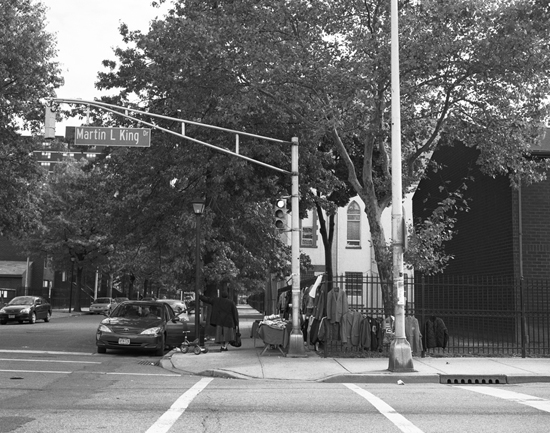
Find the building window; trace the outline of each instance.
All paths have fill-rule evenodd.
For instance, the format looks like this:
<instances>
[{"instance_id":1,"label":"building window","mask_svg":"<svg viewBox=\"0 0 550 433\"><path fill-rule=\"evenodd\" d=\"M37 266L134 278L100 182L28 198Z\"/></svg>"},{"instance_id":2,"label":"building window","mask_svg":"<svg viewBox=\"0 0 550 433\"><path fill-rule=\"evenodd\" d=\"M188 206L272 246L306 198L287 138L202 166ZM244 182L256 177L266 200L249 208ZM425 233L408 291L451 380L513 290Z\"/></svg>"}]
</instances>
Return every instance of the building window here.
<instances>
[{"instance_id":1,"label":"building window","mask_svg":"<svg viewBox=\"0 0 550 433\"><path fill-rule=\"evenodd\" d=\"M348 208L347 213L347 246L349 247L360 248L361 246L360 232L361 214L361 210L359 205L354 201L352 201Z\"/></svg>"},{"instance_id":2,"label":"building window","mask_svg":"<svg viewBox=\"0 0 550 433\"><path fill-rule=\"evenodd\" d=\"M363 274L360 272L345 272L345 290L348 297L356 298L362 296L363 278Z\"/></svg>"}]
</instances>

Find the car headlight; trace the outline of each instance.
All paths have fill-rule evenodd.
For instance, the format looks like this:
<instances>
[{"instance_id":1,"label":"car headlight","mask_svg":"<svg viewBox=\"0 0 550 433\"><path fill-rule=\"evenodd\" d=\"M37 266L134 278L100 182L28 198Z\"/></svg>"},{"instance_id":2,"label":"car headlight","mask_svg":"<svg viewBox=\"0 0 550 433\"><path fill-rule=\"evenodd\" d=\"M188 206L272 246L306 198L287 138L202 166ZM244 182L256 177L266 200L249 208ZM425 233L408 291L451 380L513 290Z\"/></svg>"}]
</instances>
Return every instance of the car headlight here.
<instances>
[{"instance_id":1,"label":"car headlight","mask_svg":"<svg viewBox=\"0 0 550 433\"><path fill-rule=\"evenodd\" d=\"M159 327L152 327L154 328L149 328L145 330L140 333L142 335L157 335L161 333L162 331L163 330Z\"/></svg>"},{"instance_id":2,"label":"car headlight","mask_svg":"<svg viewBox=\"0 0 550 433\"><path fill-rule=\"evenodd\" d=\"M25 308L21 310L20 309L20 313L26 314L30 313L30 309L31 310L28 306L27 308Z\"/></svg>"},{"instance_id":3,"label":"car headlight","mask_svg":"<svg viewBox=\"0 0 550 433\"><path fill-rule=\"evenodd\" d=\"M98 332L111 333L112 333L112 330L108 327L105 325L101 324L98 328Z\"/></svg>"},{"instance_id":4,"label":"car headlight","mask_svg":"<svg viewBox=\"0 0 550 433\"><path fill-rule=\"evenodd\" d=\"M1 310L0 308L0 313L6 313L5 309L3 307Z\"/></svg>"}]
</instances>

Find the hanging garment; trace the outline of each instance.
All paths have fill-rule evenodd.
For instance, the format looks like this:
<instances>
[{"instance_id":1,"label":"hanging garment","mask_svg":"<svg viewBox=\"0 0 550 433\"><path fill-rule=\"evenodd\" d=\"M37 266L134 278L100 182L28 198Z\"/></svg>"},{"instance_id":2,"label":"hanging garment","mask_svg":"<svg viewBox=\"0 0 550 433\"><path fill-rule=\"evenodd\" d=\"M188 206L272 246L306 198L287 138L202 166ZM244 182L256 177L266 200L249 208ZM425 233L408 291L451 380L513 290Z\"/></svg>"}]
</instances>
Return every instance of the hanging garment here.
<instances>
[{"instance_id":1,"label":"hanging garment","mask_svg":"<svg viewBox=\"0 0 550 433\"><path fill-rule=\"evenodd\" d=\"M371 331L370 318L365 316L366 317L362 317L360 324L360 346L365 350L371 350Z\"/></svg>"},{"instance_id":2,"label":"hanging garment","mask_svg":"<svg viewBox=\"0 0 550 433\"><path fill-rule=\"evenodd\" d=\"M442 319L438 317L432 316L425 322L424 333L424 347L427 349L440 347L445 349L447 345L448 341L448 331Z\"/></svg>"},{"instance_id":3,"label":"hanging garment","mask_svg":"<svg viewBox=\"0 0 550 433\"><path fill-rule=\"evenodd\" d=\"M420 331L420 327L417 319L413 316L405 316L405 332L407 340L411 348L411 353L419 353L423 351L422 340L422 335Z\"/></svg>"},{"instance_id":4,"label":"hanging garment","mask_svg":"<svg viewBox=\"0 0 550 433\"><path fill-rule=\"evenodd\" d=\"M327 298L327 319L332 323L340 323L342 319L343 314L347 312L349 308L347 297L345 290L341 288L336 287L328 293Z\"/></svg>"}]
</instances>

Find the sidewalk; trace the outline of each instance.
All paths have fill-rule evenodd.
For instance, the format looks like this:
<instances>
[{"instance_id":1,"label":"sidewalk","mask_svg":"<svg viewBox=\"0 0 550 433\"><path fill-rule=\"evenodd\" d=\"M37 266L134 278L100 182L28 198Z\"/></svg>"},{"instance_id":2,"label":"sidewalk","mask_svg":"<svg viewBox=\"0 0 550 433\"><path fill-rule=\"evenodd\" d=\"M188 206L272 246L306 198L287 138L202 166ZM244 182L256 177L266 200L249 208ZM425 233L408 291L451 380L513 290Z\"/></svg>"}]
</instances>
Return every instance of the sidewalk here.
<instances>
[{"instance_id":1,"label":"sidewalk","mask_svg":"<svg viewBox=\"0 0 550 433\"><path fill-rule=\"evenodd\" d=\"M163 368L185 374L239 379L290 380L343 383L397 383L400 379L404 384L417 383L469 383L506 384L534 382L550 382L550 358L422 358L412 358L415 372L395 373L388 371L388 358L325 358L314 352L306 351L306 358L283 357L280 351L268 349L264 355L260 356L264 346L262 339L253 340L250 336L252 323L264 317L247 305L239 305L240 328L242 336L242 346L238 348L230 346L228 352L219 352L219 345L208 342L209 353L196 355L191 352L184 354L178 351L171 351L162 359L161 364Z\"/></svg>"}]
</instances>

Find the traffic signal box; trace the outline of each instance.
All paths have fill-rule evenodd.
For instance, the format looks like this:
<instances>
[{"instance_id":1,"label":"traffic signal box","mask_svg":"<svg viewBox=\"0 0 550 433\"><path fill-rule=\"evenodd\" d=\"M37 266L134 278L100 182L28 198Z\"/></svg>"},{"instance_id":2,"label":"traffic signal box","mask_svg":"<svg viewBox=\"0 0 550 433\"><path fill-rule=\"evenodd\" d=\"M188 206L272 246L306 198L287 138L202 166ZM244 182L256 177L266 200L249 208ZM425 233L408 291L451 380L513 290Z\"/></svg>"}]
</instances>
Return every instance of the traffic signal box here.
<instances>
[{"instance_id":1,"label":"traffic signal box","mask_svg":"<svg viewBox=\"0 0 550 433\"><path fill-rule=\"evenodd\" d=\"M55 137L56 114L52 107L46 104L45 109L45 122L44 139L54 139Z\"/></svg>"},{"instance_id":2,"label":"traffic signal box","mask_svg":"<svg viewBox=\"0 0 550 433\"><path fill-rule=\"evenodd\" d=\"M275 221L275 227L280 230L283 230L286 226L287 203L285 199L278 199L275 203L274 213Z\"/></svg>"}]
</instances>

